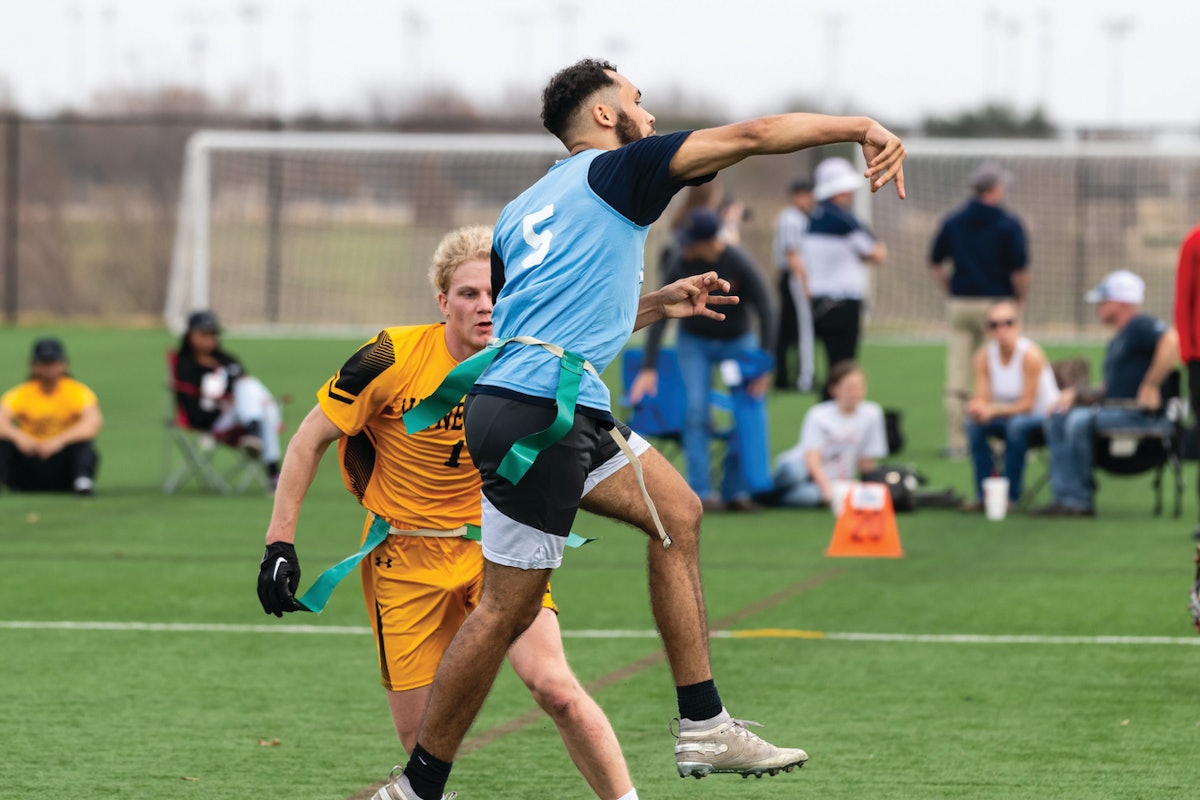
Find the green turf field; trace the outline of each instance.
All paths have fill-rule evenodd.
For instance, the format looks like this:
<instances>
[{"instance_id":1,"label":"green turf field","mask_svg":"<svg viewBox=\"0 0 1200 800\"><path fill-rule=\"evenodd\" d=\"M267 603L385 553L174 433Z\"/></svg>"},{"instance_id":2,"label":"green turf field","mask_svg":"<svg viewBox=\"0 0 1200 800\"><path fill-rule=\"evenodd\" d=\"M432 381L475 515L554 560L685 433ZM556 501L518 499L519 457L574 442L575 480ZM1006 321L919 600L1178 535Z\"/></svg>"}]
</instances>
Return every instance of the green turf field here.
<instances>
[{"instance_id":1,"label":"green turf field","mask_svg":"<svg viewBox=\"0 0 1200 800\"><path fill-rule=\"evenodd\" d=\"M733 714L764 723L766 737L807 748L812 759L802 771L755 781L726 776L684 781L675 776L668 723L675 714L672 681L649 631L642 535L584 516L575 529L602 540L570 555L553 582L565 629L568 655L614 723L642 798L1166 798L1191 796L1200 782L1200 650L1184 606L1192 574L1195 464L1191 464L1183 519L1152 518L1149 478L1103 478L1096 520L1042 520L1019 515L997 523L944 510L901 516L902 560L824 558L834 519L826 511L773 511L754 516L720 515L706 519L703 554L717 681ZM76 375L98 390L106 420L96 498L0 495L0 798L162 798L332 800L365 796L401 757L384 701L355 581L340 588L324 615L276 619L262 615L254 589L269 499L160 493L167 337L163 332L68 329L63 333ZM547 720L499 729L533 708L511 672L504 672L458 762L450 787L464 800L553 800L589 796ZM873 399L906 409L907 452L936 486L969 487L969 467L939 461L941 348L868 343L864 355ZM314 391L358 342L232 339L230 346L274 391L296 396L284 413L292 431L310 406ZM356 546L362 516L327 458L302 518L298 548L307 582ZM45 330L8 329L0 338L0 385L20 380L31 340ZM808 397L772 397L774 450L793 444Z\"/></svg>"}]
</instances>

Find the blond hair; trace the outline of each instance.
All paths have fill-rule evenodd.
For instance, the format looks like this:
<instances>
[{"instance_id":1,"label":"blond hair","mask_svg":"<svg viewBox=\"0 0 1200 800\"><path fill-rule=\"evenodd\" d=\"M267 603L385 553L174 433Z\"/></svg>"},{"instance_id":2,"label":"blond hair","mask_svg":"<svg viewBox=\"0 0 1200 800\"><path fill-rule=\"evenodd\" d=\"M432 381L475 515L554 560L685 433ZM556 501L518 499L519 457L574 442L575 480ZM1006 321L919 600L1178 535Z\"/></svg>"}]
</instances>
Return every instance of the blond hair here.
<instances>
[{"instance_id":1,"label":"blond hair","mask_svg":"<svg viewBox=\"0 0 1200 800\"><path fill-rule=\"evenodd\" d=\"M436 291L443 294L448 293L454 272L464 263L477 258L489 261L492 247L492 228L480 225L459 228L445 235L435 250L429 272L429 279Z\"/></svg>"}]
</instances>

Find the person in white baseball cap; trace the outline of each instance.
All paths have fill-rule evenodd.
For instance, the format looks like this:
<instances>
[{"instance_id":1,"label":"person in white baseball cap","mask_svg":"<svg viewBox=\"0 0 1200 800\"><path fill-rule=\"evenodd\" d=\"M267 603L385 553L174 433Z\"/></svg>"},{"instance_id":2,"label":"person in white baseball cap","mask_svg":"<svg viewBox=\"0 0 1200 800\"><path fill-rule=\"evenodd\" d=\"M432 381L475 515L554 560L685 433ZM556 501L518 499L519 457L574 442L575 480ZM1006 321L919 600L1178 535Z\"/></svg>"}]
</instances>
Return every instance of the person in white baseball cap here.
<instances>
[{"instance_id":1,"label":"person in white baseball cap","mask_svg":"<svg viewBox=\"0 0 1200 800\"><path fill-rule=\"evenodd\" d=\"M1106 302L1113 302L1139 306L1144 302L1145 294L1145 283L1143 279L1129 270L1119 270L1108 274L1095 288L1086 293L1085 298L1089 303L1098 304Z\"/></svg>"},{"instance_id":2,"label":"person in white baseball cap","mask_svg":"<svg viewBox=\"0 0 1200 800\"><path fill-rule=\"evenodd\" d=\"M1107 346L1103 369L1104 404L1067 408L1072 398L1072 390L1064 390L1060 407L1066 410L1051 415L1045 426L1047 444L1050 454L1050 480L1055 500L1051 504L1034 512L1041 515L1075 517L1093 515L1094 485L1092 475L1094 433L1107 430L1158 426L1162 400L1162 384L1179 363L1179 339L1175 329L1141 310L1145 295L1145 281L1129 269L1109 273L1084 299L1096 305L1097 315L1101 322L1115 331Z\"/></svg>"}]
</instances>

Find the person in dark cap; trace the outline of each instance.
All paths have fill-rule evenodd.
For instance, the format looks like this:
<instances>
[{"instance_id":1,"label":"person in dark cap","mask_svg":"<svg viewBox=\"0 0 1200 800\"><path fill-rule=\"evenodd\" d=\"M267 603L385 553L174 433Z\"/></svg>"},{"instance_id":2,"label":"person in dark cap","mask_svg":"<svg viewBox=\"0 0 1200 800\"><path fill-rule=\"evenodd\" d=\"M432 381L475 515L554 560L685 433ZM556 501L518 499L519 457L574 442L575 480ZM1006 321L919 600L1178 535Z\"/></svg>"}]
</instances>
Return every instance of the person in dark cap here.
<instances>
[{"instance_id":1,"label":"person in dark cap","mask_svg":"<svg viewBox=\"0 0 1200 800\"><path fill-rule=\"evenodd\" d=\"M220 340L221 326L215 313L210 310L199 310L190 314L177 353L175 372L175 389L177 401L192 428L210 432L220 441L243 448L260 459L273 486L277 482L281 457L279 434L281 416L278 404L262 381L248 374L238 358L222 348Z\"/></svg>"},{"instance_id":2,"label":"person in dark cap","mask_svg":"<svg viewBox=\"0 0 1200 800\"><path fill-rule=\"evenodd\" d=\"M98 457L93 441L101 429L103 423L96 395L90 388L69 376L66 349L57 337L36 340L32 349L29 379L0 396L0 484L19 491L71 491L80 495L93 495Z\"/></svg>"},{"instance_id":3,"label":"person in dark cap","mask_svg":"<svg viewBox=\"0 0 1200 800\"><path fill-rule=\"evenodd\" d=\"M796 389L807 391L812 388L814 373L814 339L812 318L807 287L807 276L801 256L802 240L808 229L809 218L815 208L814 185L810 178L798 178L789 185L789 203L780 213L776 222L773 250L774 261L777 268L780 303L779 323L775 346L776 369L774 383L776 390ZM789 355L793 347L797 350L796 364L798 369L793 373Z\"/></svg>"},{"instance_id":4,"label":"person in dark cap","mask_svg":"<svg viewBox=\"0 0 1200 800\"><path fill-rule=\"evenodd\" d=\"M1028 250L1025 232L1020 219L1002 207L1011 176L1002 166L984 161L970 176L973 198L944 219L932 245L929 264L932 277L948 296L947 306L950 328L944 397L946 425L946 443L942 454L950 458L965 458L967 450L964 430L965 410L964 399L971 394L972 356L985 342L988 309L1001 300L1014 301L1021 310L1026 302L1030 283ZM945 268L947 259L952 263L952 270Z\"/></svg>"},{"instance_id":5,"label":"person in dark cap","mask_svg":"<svg viewBox=\"0 0 1200 800\"><path fill-rule=\"evenodd\" d=\"M743 249L726 243L720 236L721 220L715 212L703 207L692 211L675 234L678 248L664 265L663 286L677 279L712 270L730 282L729 294L740 296L740 304L723 306L725 318L722 322L694 316L681 321L676 344L686 397L686 418L682 437L688 483L709 510L748 510L756 507L727 453L720 495L714 489L709 455L710 431L708 401L713 371L719 364L760 347L771 352L775 327L768 289L757 266ZM649 327L641 370L629 390L630 401L636 404L644 395L657 393L657 359L666 321L658 321ZM760 398L767 390L772 375L768 372L753 380L748 387L752 395ZM757 317L759 336L751 328L751 312Z\"/></svg>"}]
</instances>

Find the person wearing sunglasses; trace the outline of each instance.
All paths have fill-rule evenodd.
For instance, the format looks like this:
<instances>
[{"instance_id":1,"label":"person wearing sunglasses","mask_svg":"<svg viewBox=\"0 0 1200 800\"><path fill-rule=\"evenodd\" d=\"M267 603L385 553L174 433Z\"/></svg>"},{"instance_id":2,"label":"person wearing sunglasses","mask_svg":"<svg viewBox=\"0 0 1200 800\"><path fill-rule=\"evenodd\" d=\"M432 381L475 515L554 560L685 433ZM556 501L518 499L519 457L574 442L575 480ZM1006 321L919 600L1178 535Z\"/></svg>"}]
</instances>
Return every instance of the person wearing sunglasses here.
<instances>
[{"instance_id":1,"label":"person wearing sunglasses","mask_svg":"<svg viewBox=\"0 0 1200 800\"><path fill-rule=\"evenodd\" d=\"M1008 479L1010 505L1016 505L1021 495L1024 469L1031 434L1041 430L1048 414L1058 405L1060 393L1047 357L1039 346L1023 335L1017 305L1010 301L998 301L988 308L985 320L987 343L974 354L974 392L966 403L964 428L974 469L974 497L965 501L963 508L968 511L982 511L982 482L997 469L991 440L998 439L1004 442L1003 476Z\"/></svg>"}]
</instances>

